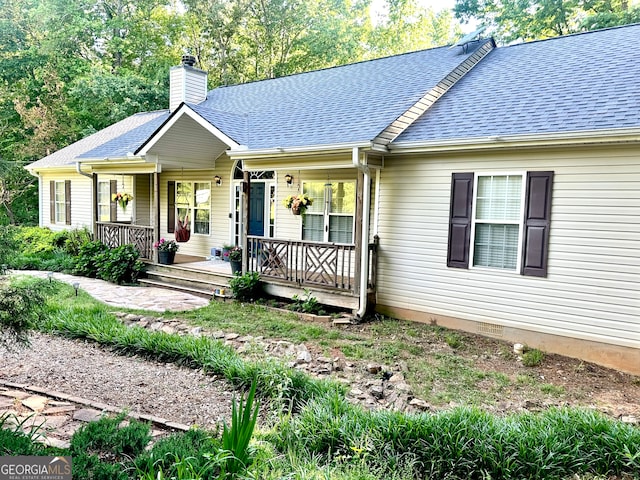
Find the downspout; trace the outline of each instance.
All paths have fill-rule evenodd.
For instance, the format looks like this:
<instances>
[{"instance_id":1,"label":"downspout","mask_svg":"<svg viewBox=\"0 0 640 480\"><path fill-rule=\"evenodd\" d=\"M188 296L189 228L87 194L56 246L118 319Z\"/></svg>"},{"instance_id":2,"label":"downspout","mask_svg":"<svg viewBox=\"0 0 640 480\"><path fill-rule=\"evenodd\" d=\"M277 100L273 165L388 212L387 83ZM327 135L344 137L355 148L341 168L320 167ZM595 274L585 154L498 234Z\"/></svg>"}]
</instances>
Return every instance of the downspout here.
<instances>
[{"instance_id":1,"label":"downspout","mask_svg":"<svg viewBox=\"0 0 640 480\"><path fill-rule=\"evenodd\" d=\"M93 236L95 240L97 237L97 220L96 205L97 201L96 197L96 193L95 174L90 174L82 171L80 162L75 162L76 168L76 172L81 175L91 179L92 183L91 192L92 190L91 216Z\"/></svg>"},{"instance_id":2,"label":"downspout","mask_svg":"<svg viewBox=\"0 0 640 480\"><path fill-rule=\"evenodd\" d=\"M361 163L359 157L359 150L356 146L352 151L352 164L363 173L363 192L361 242L360 277L359 304L359 308L355 315L356 319L360 319L365 315L368 301L368 285L369 263L369 240L370 196L371 192L370 187L370 172L366 162Z\"/></svg>"},{"instance_id":3,"label":"downspout","mask_svg":"<svg viewBox=\"0 0 640 480\"><path fill-rule=\"evenodd\" d=\"M77 173L86 177L93 179L93 174L90 174L82 171L80 162L76 162L75 164Z\"/></svg>"}]
</instances>

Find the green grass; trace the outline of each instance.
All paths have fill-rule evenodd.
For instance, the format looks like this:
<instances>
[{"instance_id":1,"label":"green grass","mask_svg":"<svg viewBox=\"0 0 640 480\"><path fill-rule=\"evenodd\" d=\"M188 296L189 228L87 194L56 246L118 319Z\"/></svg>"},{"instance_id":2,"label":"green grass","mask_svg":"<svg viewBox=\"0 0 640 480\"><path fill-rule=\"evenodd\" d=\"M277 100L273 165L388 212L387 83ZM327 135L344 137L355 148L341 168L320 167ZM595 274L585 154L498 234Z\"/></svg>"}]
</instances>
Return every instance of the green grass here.
<instances>
[{"instance_id":1,"label":"green grass","mask_svg":"<svg viewBox=\"0 0 640 480\"><path fill-rule=\"evenodd\" d=\"M83 294L75 298L72 287L56 284L47 304L47 319L39 326L43 330L67 336L86 338L108 345L125 354L136 354L174 361L223 375L232 383L245 386L254 379L263 398L286 398L298 406L282 414L270 430L260 433L249 448L253 461L246 476L250 478L337 478L360 479L386 478L401 480L412 478L491 479L525 478L534 479L592 478L597 475L637 475L640 470L640 430L589 410L552 409L536 414L519 414L495 416L476 408L462 407L431 414L413 415L386 411L372 412L348 403L343 390L330 383L313 380L300 372L286 368L276 362L246 362L219 342L204 338L178 337L122 325L102 306ZM162 450L162 460L157 456L140 464L165 462L158 471L127 470L120 467L146 454L142 446L145 430L138 426L125 436L116 429L99 428L95 431L88 427L93 433L71 442L84 452L102 451L103 455L80 455L80 464L89 474L73 478L215 478L213 472L223 468L225 451L211 443L208 452L183 448L179 454ZM461 397L469 383L493 381L499 389L509 380L504 377L476 371L467 360L443 353L432 355L435 373L430 379L432 387L444 381L453 384L452 390ZM402 338L396 334L386 346L386 354L402 352ZM364 351L381 347L370 339ZM518 380L525 383L534 381L532 376L523 376Z\"/></svg>"}]
</instances>

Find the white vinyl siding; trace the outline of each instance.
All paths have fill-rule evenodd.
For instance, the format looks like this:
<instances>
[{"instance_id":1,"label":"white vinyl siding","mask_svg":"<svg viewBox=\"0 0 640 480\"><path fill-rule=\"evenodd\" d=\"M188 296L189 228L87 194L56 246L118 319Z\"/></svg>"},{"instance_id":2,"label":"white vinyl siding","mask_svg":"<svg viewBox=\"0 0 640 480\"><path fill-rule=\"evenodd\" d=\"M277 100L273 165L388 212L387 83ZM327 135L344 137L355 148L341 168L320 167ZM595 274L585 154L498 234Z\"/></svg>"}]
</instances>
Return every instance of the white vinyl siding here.
<instances>
[{"instance_id":1,"label":"white vinyl siding","mask_svg":"<svg viewBox=\"0 0 640 480\"><path fill-rule=\"evenodd\" d=\"M638 348L640 341L640 165L637 148L579 148L461 155L386 157L380 186L379 231L380 240L378 268L377 298L380 305L424 313L426 320L432 314ZM483 173L554 170L547 278L514 275L509 271L482 268L454 269L446 267L451 177L452 172L474 172L478 175Z\"/></svg>"},{"instance_id":2,"label":"white vinyl siding","mask_svg":"<svg viewBox=\"0 0 640 480\"><path fill-rule=\"evenodd\" d=\"M523 199L524 189L524 174L510 175L483 175L475 175L472 230L471 255L473 266L496 268L520 272L519 265L524 203Z\"/></svg>"},{"instance_id":3,"label":"white vinyl siding","mask_svg":"<svg viewBox=\"0 0 640 480\"><path fill-rule=\"evenodd\" d=\"M93 222L92 191L93 187L92 180L88 178L75 173L67 172L68 173L43 174L40 183L41 188L40 193L40 206L41 225L48 227L55 231L85 227L92 229ZM50 210L49 206L50 194L50 182L61 183L64 192L64 180L70 180L71 184L71 225L65 224L64 211L64 207L62 210L63 217L61 222L55 222L55 218L50 218Z\"/></svg>"}]
</instances>

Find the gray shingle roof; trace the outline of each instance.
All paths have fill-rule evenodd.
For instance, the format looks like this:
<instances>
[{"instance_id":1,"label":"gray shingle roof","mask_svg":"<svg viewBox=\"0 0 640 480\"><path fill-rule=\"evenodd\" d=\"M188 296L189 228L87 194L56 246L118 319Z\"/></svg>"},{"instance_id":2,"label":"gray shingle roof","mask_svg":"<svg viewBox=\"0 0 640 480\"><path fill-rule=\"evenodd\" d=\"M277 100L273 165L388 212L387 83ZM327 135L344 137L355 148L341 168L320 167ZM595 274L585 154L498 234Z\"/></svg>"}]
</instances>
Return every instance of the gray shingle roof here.
<instances>
[{"instance_id":1,"label":"gray shingle roof","mask_svg":"<svg viewBox=\"0 0 640 480\"><path fill-rule=\"evenodd\" d=\"M135 114L51 154L29 165L30 169L38 170L40 168L66 166L72 165L79 159L112 157L110 158L125 157L128 152L132 152L169 117L169 111L158 111Z\"/></svg>"},{"instance_id":2,"label":"gray shingle roof","mask_svg":"<svg viewBox=\"0 0 640 480\"><path fill-rule=\"evenodd\" d=\"M253 149L359 142L371 140L472 53L462 54L459 48L442 47L337 67L240 85L218 88L209 92L207 100L198 106L198 113L204 108L246 116L246 134L244 144ZM237 122L230 127L221 123L215 125L232 138L237 134Z\"/></svg>"},{"instance_id":3,"label":"gray shingle roof","mask_svg":"<svg viewBox=\"0 0 640 480\"><path fill-rule=\"evenodd\" d=\"M499 48L495 50L398 138L395 143L405 141L427 141L507 135L554 133L635 127L640 127L640 25L633 25Z\"/></svg>"}]
</instances>

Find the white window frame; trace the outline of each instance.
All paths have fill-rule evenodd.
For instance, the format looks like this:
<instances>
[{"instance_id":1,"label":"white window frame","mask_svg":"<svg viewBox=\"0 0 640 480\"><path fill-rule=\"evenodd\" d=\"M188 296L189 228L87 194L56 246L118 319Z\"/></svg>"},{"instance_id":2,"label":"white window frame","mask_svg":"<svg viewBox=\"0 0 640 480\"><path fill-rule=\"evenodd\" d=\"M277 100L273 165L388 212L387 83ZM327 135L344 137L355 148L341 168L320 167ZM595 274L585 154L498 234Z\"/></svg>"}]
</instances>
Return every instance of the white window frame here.
<instances>
[{"instance_id":1,"label":"white window frame","mask_svg":"<svg viewBox=\"0 0 640 480\"><path fill-rule=\"evenodd\" d=\"M111 182L108 180L102 180L98 182L98 193L97 197L98 211L98 222L110 222L111 220ZM103 201L101 202L101 186L107 185L106 192L106 203ZM100 213L102 207L105 207L107 212L106 216L106 220L102 218Z\"/></svg>"},{"instance_id":2,"label":"white window frame","mask_svg":"<svg viewBox=\"0 0 640 480\"><path fill-rule=\"evenodd\" d=\"M55 217L52 223L59 224L66 224L66 191L65 180L62 181L55 181L54 188L55 188L54 192L55 198L54 202L55 208ZM58 196L58 191L61 187L61 201Z\"/></svg>"},{"instance_id":3,"label":"white window frame","mask_svg":"<svg viewBox=\"0 0 640 480\"><path fill-rule=\"evenodd\" d=\"M348 245L354 245L356 212L357 192L356 193L356 198L354 198L354 213L335 213L331 212L332 189L331 185L325 182L324 197L324 204L323 213L318 212L310 213L308 212L304 215L323 215L323 238L322 242L329 243L330 227L330 221L331 217L352 217L352 224L351 241L347 243L333 242ZM336 183L350 184L354 184L354 192L357 188L357 182L354 180L335 180ZM317 181L310 180L302 183L302 191L305 192L305 184L323 183L322 179ZM302 227L304 231L304 225Z\"/></svg>"},{"instance_id":4,"label":"white window frame","mask_svg":"<svg viewBox=\"0 0 640 480\"><path fill-rule=\"evenodd\" d=\"M521 269L523 245L524 221L524 213L526 194L526 183L527 171L511 171L509 172L475 172L474 177L474 182L471 221L472 221L470 242L469 249L469 268L474 269L480 269L520 274ZM478 201L478 185L480 177L497 177L500 176L508 176L512 177L521 176L520 208L517 221L502 220L498 221L484 220L476 220L476 212ZM476 224L482 224L505 225L509 224L518 226L517 252L515 269L504 268L479 265L475 265L474 261L475 255Z\"/></svg>"},{"instance_id":5,"label":"white window frame","mask_svg":"<svg viewBox=\"0 0 640 480\"><path fill-rule=\"evenodd\" d=\"M188 208L189 210L189 228L192 235L207 237L212 236L212 221L211 217L212 207L212 199L211 182L207 181L189 180L185 181L181 180L175 180L175 197L174 201L175 207L175 218L179 220L179 209L186 208L179 204L178 198L182 198L182 194L179 194L181 184L190 184L192 195L190 199ZM208 210L209 224L208 233L196 233L195 228L195 215L197 210ZM196 207L196 192L195 185L197 184L204 184L208 185L209 193L209 207Z\"/></svg>"}]
</instances>

